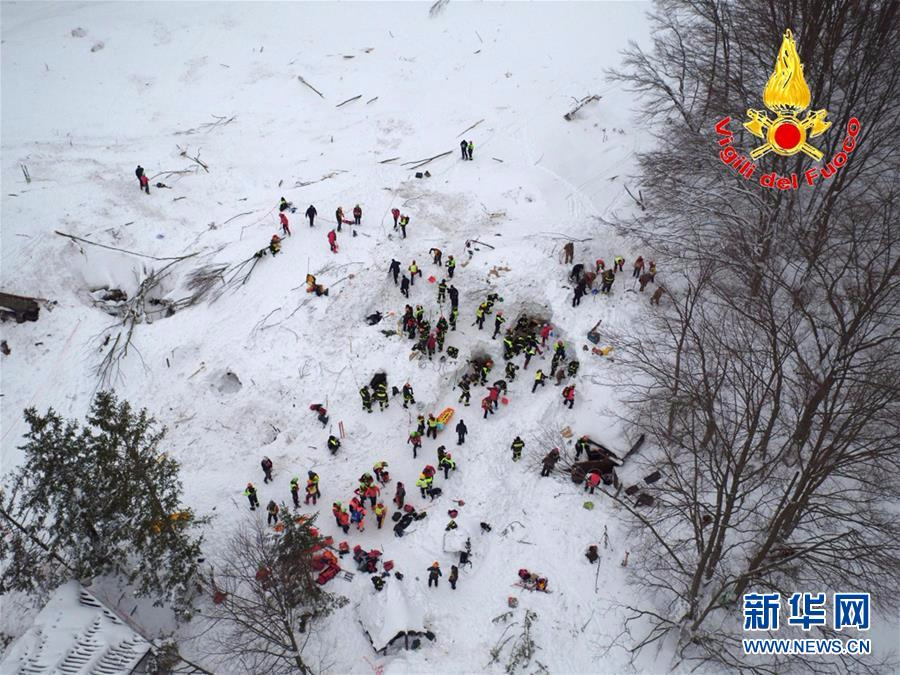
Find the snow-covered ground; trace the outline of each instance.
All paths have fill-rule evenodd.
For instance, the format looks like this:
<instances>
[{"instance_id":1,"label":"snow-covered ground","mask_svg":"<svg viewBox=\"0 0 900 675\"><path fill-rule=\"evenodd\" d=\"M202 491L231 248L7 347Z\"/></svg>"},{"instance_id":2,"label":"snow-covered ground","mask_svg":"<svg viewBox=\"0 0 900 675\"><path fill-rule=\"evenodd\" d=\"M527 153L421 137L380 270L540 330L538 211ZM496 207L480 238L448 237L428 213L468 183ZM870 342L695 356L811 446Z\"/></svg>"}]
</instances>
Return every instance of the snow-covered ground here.
<instances>
[{"instance_id":1,"label":"snow-covered ground","mask_svg":"<svg viewBox=\"0 0 900 675\"><path fill-rule=\"evenodd\" d=\"M620 563L628 548L619 513L602 496L586 511L580 485L538 477L539 432L567 425L622 451L634 440L616 419L618 402L610 381L615 362L582 351L587 331L599 320L613 330L639 330L648 301L621 275L611 297L589 296L575 309L559 251L567 236L576 240L576 262L623 255L629 263L641 252L599 222L634 205L623 189L647 130L635 125L628 97L602 77L628 40L645 41L644 5L628 3L450 3L434 16L420 3L2 3L2 290L57 301L36 323L0 325L12 354L2 357L2 470L19 463L23 408L34 406L81 419L96 388L101 339L113 318L92 305L89 291L104 286L133 293L146 270L163 263L72 242L54 229L158 258L200 252L203 262L238 263L265 246L279 228L276 204L282 195L299 206L281 255L262 259L246 284L218 299L139 326L116 390L136 405L145 406L170 429L166 449L181 462L186 502L212 519L206 542L211 560L237 522L250 516L242 491L248 479L257 484L261 502L290 500L288 480L313 468L322 477L321 524L333 535L332 500L349 501L358 476L382 458L419 506L413 482L440 442L448 445L459 465L425 518L402 540L370 523L349 543L381 548L403 574L407 595L426 607L426 622L438 639L417 652L376 659L356 619L357 602L374 591L367 575L328 584L352 601L331 618L307 658L336 672L367 672L376 664L391 672L472 672L484 670L504 626L490 621L505 611L510 594L538 614L536 659L554 672L620 672L629 666L623 649L606 650L623 629L619 603L629 600ZM502 369L500 340L471 326L476 305L494 289L511 324L522 308L546 312L581 363L575 410L565 409L553 383L531 395L534 364L511 385L508 404L484 422L477 404L485 390L473 386L473 408L457 407L455 385L473 351L488 351ZM401 315L405 301L386 273L391 258L420 263L427 280L416 280L409 302L423 305L433 324L439 313L428 250L436 246L464 263L466 239L486 241L453 280L460 290L460 329L448 337L461 356L441 362L409 360L410 341L381 335L396 317L370 328L362 319L375 310ZM395 398L387 412L362 413L357 389L381 368L397 387L409 380L425 414L453 406L470 427L469 441L457 450L451 428L413 460L406 439L416 420ZM456 592L445 583L454 556L443 551L446 510L462 499L458 523L472 535L473 565L462 570ZM358 237L342 231L336 256L325 241L338 204L349 214L356 202L364 209ZM196 167L177 147L207 163L209 170L157 177L172 188L140 193L133 169L140 162L150 175ZM327 404L334 432L342 420L347 438L334 459L325 451L326 432L307 408L313 401ZM520 566L548 575L553 594L528 593L512 586ZM427 165L432 177L417 180L403 163L448 151L452 153ZM605 526L610 539L597 571L583 556L587 544L601 542ZM394 206L410 216L409 239L399 240L389 213ZM425 569L437 559L446 573L439 590L425 588ZM475 162L459 159L460 133L483 119L471 132ZM318 299L303 289L308 270L332 291ZM562 115L587 93L602 96L569 122ZM263 485L259 461L266 454L275 462L275 484ZM524 461L513 464L509 445L517 433L526 441ZM309 203L320 213L314 230L301 217ZM325 95L323 99L297 79L299 75Z\"/></svg>"}]
</instances>

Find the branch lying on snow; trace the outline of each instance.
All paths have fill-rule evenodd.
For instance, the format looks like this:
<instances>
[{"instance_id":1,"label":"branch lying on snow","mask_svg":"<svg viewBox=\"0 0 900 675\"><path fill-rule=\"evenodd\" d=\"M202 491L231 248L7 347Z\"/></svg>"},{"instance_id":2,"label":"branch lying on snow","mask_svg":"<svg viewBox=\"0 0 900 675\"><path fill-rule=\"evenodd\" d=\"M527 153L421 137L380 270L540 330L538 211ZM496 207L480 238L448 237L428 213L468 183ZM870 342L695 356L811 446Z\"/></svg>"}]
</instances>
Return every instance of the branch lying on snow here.
<instances>
[{"instance_id":1,"label":"branch lying on snow","mask_svg":"<svg viewBox=\"0 0 900 675\"><path fill-rule=\"evenodd\" d=\"M400 159L399 155L398 157L393 157L385 160L379 161L379 164L384 164L395 161L395 160Z\"/></svg>"},{"instance_id":2,"label":"branch lying on snow","mask_svg":"<svg viewBox=\"0 0 900 675\"><path fill-rule=\"evenodd\" d=\"M366 102L367 105L377 100L378 100L379 97L377 96L371 99Z\"/></svg>"},{"instance_id":3,"label":"branch lying on snow","mask_svg":"<svg viewBox=\"0 0 900 675\"><path fill-rule=\"evenodd\" d=\"M175 132L174 135L190 135L202 130L206 133L208 133L214 129L228 124L232 122L236 119L236 116L226 117L228 116L211 115L217 121L211 122L203 123L194 128L183 131Z\"/></svg>"},{"instance_id":4,"label":"branch lying on snow","mask_svg":"<svg viewBox=\"0 0 900 675\"><path fill-rule=\"evenodd\" d=\"M254 213L256 212L254 211L249 211L251 212L246 212L238 214L234 216L223 222L223 225L228 223L237 218Z\"/></svg>"},{"instance_id":5,"label":"branch lying on snow","mask_svg":"<svg viewBox=\"0 0 900 675\"><path fill-rule=\"evenodd\" d=\"M301 83L308 87L316 93L322 98L324 99L324 95L312 85L301 76L298 75L297 78Z\"/></svg>"},{"instance_id":6,"label":"branch lying on snow","mask_svg":"<svg viewBox=\"0 0 900 675\"><path fill-rule=\"evenodd\" d=\"M423 166L438 158L451 154L453 151L451 150L434 156L424 160L419 161L412 166L409 167L410 170L414 170ZM406 162L408 163L403 163L403 165L411 164L413 162Z\"/></svg>"},{"instance_id":7,"label":"branch lying on snow","mask_svg":"<svg viewBox=\"0 0 900 675\"><path fill-rule=\"evenodd\" d=\"M179 146L176 146L180 151L179 155L190 159L200 166L208 173L209 169L208 165L203 162L199 159L200 150L198 147L197 155L196 157L192 157L187 154L187 149L184 149Z\"/></svg>"},{"instance_id":8,"label":"branch lying on snow","mask_svg":"<svg viewBox=\"0 0 900 675\"><path fill-rule=\"evenodd\" d=\"M180 170L166 171L160 172L150 177L151 181L161 176L166 177L173 175L179 175L196 173L198 171L198 167L191 167L184 170Z\"/></svg>"},{"instance_id":9,"label":"branch lying on snow","mask_svg":"<svg viewBox=\"0 0 900 675\"><path fill-rule=\"evenodd\" d=\"M598 95L589 95L581 100L574 108L564 115L564 119L570 121L573 119L576 112L589 103L593 101L597 101L602 97Z\"/></svg>"},{"instance_id":10,"label":"branch lying on snow","mask_svg":"<svg viewBox=\"0 0 900 675\"><path fill-rule=\"evenodd\" d=\"M361 94L346 100L341 103L337 104L337 108L341 107L347 103L354 101L361 98Z\"/></svg>"},{"instance_id":11,"label":"branch lying on snow","mask_svg":"<svg viewBox=\"0 0 900 675\"><path fill-rule=\"evenodd\" d=\"M642 211L645 211L646 209L645 205L644 205L641 191L639 190L640 199L634 196L625 184L624 188L628 194L636 203L640 207Z\"/></svg>"},{"instance_id":12,"label":"branch lying on snow","mask_svg":"<svg viewBox=\"0 0 900 675\"><path fill-rule=\"evenodd\" d=\"M79 242L128 254L159 261L180 261L197 256L200 252L192 253L187 255L175 257L158 257L131 251L95 242L74 235L54 230L55 234L68 238L74 241Z\"/></svg>"},{"instance_id":13,"label":"branch lying on snow","mask_svg":"<svg viewBox=\"0 0 900 675\"><path fill-rule=\"evenodd\" d=\"M476 127L484 121L484 119L482 119L477 122L466 129L457 136L458 137L462 136L464 134L472 129Z\"/></svg>"},{"instance_id":14,"label":"branch lying on snow","mask_svg":"<svg viewBox=\"0 0 900 675\"><path fill-rule=\"evenodd\" d=\"M347 172L344 170L337 170L323 176L319 179L314 181L306 181L308 182L298 181L295 183L295 187L303 187L317 183L333 177L342 173Z\"/></svg>"}]
</instances>

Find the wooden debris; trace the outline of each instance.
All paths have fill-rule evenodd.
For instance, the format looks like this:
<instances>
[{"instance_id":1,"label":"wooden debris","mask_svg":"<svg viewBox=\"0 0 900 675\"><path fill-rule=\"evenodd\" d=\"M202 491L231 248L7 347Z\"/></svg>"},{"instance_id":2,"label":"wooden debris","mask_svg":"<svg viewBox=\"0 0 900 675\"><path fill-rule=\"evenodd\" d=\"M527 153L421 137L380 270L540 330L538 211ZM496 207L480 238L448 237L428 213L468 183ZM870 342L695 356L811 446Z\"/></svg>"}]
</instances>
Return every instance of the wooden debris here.
<instances>
[{"instance_id":1,"label":"wooden debris","mask_svg":"<svg viewBox=\"0 0 900 675\"><path fill-rule=\"evenodd\" d=\"M476 127L484 121L484 119L482 119L477 122L469 127L459 134L458 135L457 137L460 137L467 132Z\"/></svg>"},{"instance_id":2,"label":"wooden debris","mask_svg":"<svg viewBox=\"0 0 900 675\"><path fill-rule=\"evenodd\" d=\"M301 83L308 87L316 93L322 98L324 99L324 95L317 89L307 81L303 77L298 75L297 78Z\"/></svg>"},{"instance_id":3,"label":"wooden debris","mask_svg":"<svg viewBox=\"0 0 900 675\"><path fill-rule=\"evenodd\" d=\"M451 150L420 161L413 166L408 167L410 170L414 170L438 158L451 154L453 151ZM411 163L409 162L403 164L406 165Z\"/></svg>"},{"instance_id":4,"label":"wooden debris","mask_svg":"<svg viewBox=\"0 0 900 675\"><path fill-rule=\"evenodd\" d=\"M574 108L564 115L564 119L571 121L574 117L576 112L589 103L593 101L597 101L602 97L598 95L589 95L581 100Z\"/></svg>"},{"instance_id":5,"label":"wooden debris","mask_svg":"<svg viewBox=\"0 0 900 675\"><path fill-rule=\"evenodd\" d=\"M503 163L504 161L504 160L494 157L491 158L494 160Z\"/></svg>"},{"instance_id":6,"label":"wooden debris","mask_svg":"<svg viewBox=\"0 0 900 675\"><path fill-rule=\"evenodd\" d=\"M182 256L170 257L157 257L107 245L91 241L87 239L55 230L55 234L68 238L75 241L103 248L141 257L159 261L179 261L194 257L200 252Z\"/></svg>"},{"instance_id":7,"label":"wooden debris","mask_svg":"<svg viewBox=\"0 0 900 675\"><path fill-rule=\"evenodd\" d=\"M379 164L384 164L395 161L396 160L400 158L401 157L393 157L388 159L380 161L379 160ZM391 189L389 188L384 188L387 189Z\"/></svg>"},{"instance_id":8,"label":"wooden debris","mask_svg":"<svg viewBox=\"0 0 900 675\"><path fill-rule=\"evenodd\" d=\"M346 100L340 103L335 107L339 108L347 103L354 101L361 98L361 94Z\"/></svg>"},{"instance_id":9,"label":"wooden debris","mask_svg":"<svg viewBox=\"0 0 900 675\"><path fill-rule=\"evenodd\" d=\"M249 211L251 212L246 212L238 214L232 217L225 221L224 221L223 225L228 223L237 218L254 213L254 211Z\"/></svg>"},{"instance_id":10,"label":"wooden debris","mask_svg":"<svg viewBox=\"0 0 900 675\"><path fill-rule=\"evenodd\" d=\"M187 149L184 149L179 146L175 146L180 150L180 156L190 159L200 166L208 173L210 168L203 162L199 158L200 150L197 151L197 156L192 157L187 154Z\"/></svg>"},{"instance_id":11,"label":"wooden debris","mask_svg":"<svg viewBox=\"0 0 900 675\"><path fill-rule=\"evenodd\" d=\"M378 100L379 97L377 96L373 98L366 102L367 105L377 100Z\"/></svg>"},{"instance_id":12,"label":"wooden debris","mask_svg":"<svg viewBox=\"0 0 900 675\"><path fill-rule=\"evenodd\" d=\"M26 181L26 183L30 184L31 183L31 179L27 166L23 163L21 164L20 165L22 170Z\"/></svg>"}]
</instances>

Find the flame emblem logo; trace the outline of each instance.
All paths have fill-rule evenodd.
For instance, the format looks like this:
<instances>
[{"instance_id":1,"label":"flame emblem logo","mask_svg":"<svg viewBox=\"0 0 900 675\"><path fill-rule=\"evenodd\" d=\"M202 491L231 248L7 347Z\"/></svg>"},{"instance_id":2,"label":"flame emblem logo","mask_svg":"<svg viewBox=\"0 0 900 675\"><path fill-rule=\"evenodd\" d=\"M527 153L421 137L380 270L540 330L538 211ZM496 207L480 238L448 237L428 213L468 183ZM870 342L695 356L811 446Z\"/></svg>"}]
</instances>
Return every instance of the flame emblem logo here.
<instances>
[{"instance_id":1,"label":"flame emblem logo","mask_svg":"<svg viewBox=\"0 0 900 675\"><path fill-rule=\"evenodd\" d=\"M804 78L803 71L792 32L788 29L784 34L782 43L775 61L774 69L763 90L763 103L768 110L775 114L775 119L770 118L767 112L753 109L747 109L747 121L743 122L744 129L766 142L750 151L751 158L755 160L771 151L782 156L791 156L801 152L817 161L822 159L823 153L806 140L820 136L830 128L832 122L826 121L827 111L823 109L808 112L802 120L797 116L810 106L811 94Z\"/></svg>"}]
</instances>

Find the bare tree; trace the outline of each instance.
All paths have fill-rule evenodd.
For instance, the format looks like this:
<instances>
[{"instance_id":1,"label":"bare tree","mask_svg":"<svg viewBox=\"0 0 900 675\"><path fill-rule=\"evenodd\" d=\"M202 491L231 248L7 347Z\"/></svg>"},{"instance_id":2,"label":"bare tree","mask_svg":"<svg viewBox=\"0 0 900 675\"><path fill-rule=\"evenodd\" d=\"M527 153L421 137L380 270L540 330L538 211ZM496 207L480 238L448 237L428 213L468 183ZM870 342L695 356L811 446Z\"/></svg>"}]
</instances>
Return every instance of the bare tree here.
<instances>
[{"instance_id":1,"label":"bare tree","mask_svg":"<svg viewBox=\"0 0 900 675\"><path fill-rule=\"evenodd\" d=\"M313 558L324 544L313 526L314 519L296 519L289 509L281 508L281 534L276 534L257 517L241 525L230 540L218 567L205 575L204 586L212 596L212 601L205 613L205 632L211 639L205 642L210 656L239 661L247 673L313 673L302 654L312 636L315 622L346 603L346 599L325 592L314 578Z\"/></svg>"},{"instance_id":2,"label":"bare tree","mask_svg":"<svg viewBox=\"0 0 900 675\"><path fill-rule=\"evenodd\" d=\"M644 210L625 226L666 256L667 264L687 271L686 279L666 281L677 300L648 321L658 329L639 341L621 336L626 368L621 381L630 393L631 418L651 440L646 461L665 475L654 509L639 508L626 497L613 497L632 515L635 528L634 582L648 591L633 609L649 629L636 639L635 650L675 635L678 657L769 673L783 668L777 657L748 663L741 651L736 599L749 590L798 591L851 586L879 593L886 615L895 607L900 533L893 510L900 494L892 477L900 466L900 273L897 195L898 144L890 130L896 127L898 88L898 5L891 3L806 2L782 3L665 0L657 6L652 54L632 47L618 76L642 95L647 116L660 122L659 147L642 158ZM856 115L865 128L847 165L832 178L797 191L766 190L731 173L719 162L712 126L722 116L737 116L759 96L784 29L794 26L815 103L836 114L834 128L820 148L830 157L844 140L847 120ZM763 170L802 174L805 163L795 156L761 161ZM877 671L883 664L841 657L840 669ZM790 664L821 672L823 660Z\"/></svg>"}]
</instances>

